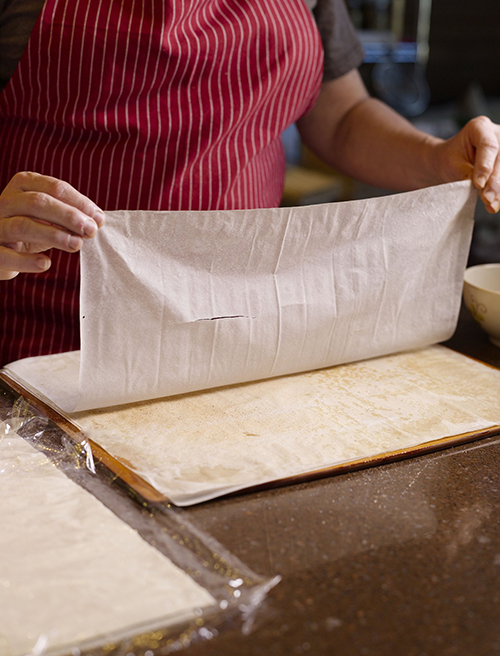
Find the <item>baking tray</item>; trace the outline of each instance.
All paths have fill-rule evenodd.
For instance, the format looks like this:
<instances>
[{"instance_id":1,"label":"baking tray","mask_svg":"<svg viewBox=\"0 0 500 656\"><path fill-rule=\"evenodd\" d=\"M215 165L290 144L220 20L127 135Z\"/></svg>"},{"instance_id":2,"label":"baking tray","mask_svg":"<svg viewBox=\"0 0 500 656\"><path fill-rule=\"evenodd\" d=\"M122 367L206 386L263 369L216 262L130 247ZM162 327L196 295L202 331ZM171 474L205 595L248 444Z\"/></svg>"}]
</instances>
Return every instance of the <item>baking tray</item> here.
<instances>
[{"instance_id":1,"label":"baking tray","mask_svg":"<svg viewBox=\"0 0 500 656\"><path fill-rule=\"evenodd\" d=\"M113 456L89 437L67 418L45 403L11 377L3 369L0 373L0 385L12 395L17 394L24 398L35 408L46 417L77 445L89 444L94 459L109 472L137 495L149 503L171 503L171 500L134 471L133 464ZM225 496L259 491L328 477L410 458L449 448L500 434L500 424L485 429L463 433L425 442L418 445L351 460L337 464L248 486L241 490L220 495ZM476 360L486 367L497 368L483 362Z\"/></svg>"}]
</instances>

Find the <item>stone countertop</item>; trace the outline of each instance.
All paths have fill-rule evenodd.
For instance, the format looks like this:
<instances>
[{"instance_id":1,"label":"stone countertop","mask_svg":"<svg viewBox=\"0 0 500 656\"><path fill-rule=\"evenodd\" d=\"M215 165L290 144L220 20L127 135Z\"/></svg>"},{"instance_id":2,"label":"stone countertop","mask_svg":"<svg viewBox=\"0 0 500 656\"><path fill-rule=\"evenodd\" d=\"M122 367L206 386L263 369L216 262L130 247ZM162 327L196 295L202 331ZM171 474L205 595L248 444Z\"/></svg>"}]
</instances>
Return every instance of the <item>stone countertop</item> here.
<instances>
[{"instance_id":1,"label":"stone countertop","mask_svg":"<svg viewBox=\"0 0 500 656\"><path fill-rule=\"evenodd\" d=\"M258 573L282 578L257 613L253 632L247 637L236 630L224 632L213 641L187 649L187 654L218 656L264 656L304 654L350 656L494 656L500 649L500 436L419 457L318 481L210 502L186 511L192 520ZM500 350L491 345L481 330L463 310L458 329L447 345L500 368Z\"/></svg>"}]
</instances>

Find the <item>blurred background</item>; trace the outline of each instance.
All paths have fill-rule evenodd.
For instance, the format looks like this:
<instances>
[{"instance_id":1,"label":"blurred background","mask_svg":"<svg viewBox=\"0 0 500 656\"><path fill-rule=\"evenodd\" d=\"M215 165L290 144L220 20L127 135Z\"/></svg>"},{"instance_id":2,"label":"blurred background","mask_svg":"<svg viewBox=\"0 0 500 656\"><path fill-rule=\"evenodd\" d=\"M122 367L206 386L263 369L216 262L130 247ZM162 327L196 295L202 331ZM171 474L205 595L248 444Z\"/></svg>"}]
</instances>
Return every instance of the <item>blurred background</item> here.
<instances>
[{"instance_id":1,"label":"blurred background","mask_svg":"<svg viewBox=\"0 0 500 656\"><path fill-rule=\"evenodd\" d=\"M364 0L345 0L365 50L365 58L360 71L370 92L390 105L421 129L443 138L452 137L469 119L483 114L500 124L500 0ZM282 205L296 205L364 198L389 192L355 182L324 166L302 147L296 128L292 126L283 136L288 166ZM469 264L500 261L500 215L489 215L478 202L474 235Z\"/></svg>"}]
</instances>

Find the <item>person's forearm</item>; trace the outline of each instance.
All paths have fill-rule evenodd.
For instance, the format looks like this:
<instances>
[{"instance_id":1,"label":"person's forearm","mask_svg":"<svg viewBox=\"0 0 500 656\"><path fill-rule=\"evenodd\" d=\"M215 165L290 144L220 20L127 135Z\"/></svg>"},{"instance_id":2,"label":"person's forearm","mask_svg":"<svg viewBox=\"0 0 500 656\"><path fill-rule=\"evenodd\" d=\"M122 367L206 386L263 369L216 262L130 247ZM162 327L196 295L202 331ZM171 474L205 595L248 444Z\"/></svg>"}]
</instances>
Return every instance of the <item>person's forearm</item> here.
<instances>
[{"instance_id":1,"label":"person's forearm","mask_svg":"<svg viewBox=\"0 0 500 656\"><path fill-rule=\"evenodd\" d=\"M479 191L488 212L498 212L500 208L500 127L484 116L473 118L456 135L445 141L420 131L386 105L369 96L358 72L354 70L341 77L324 83L313 109L297 122L303 141L318 157L338 170L356 179L396 191L410 190L457 180L470 179Z\"/></svg>"},{"instance_id":2,"label":"person's forearm","mask_svg":"<svg viewBox=\"0 0 500 656\"><path fill-rule=\"evenodd\" d=\"M311 112L299 120L298 125L303 141L321 159L340 171L354 178L379 186L396 190L408 190L440 183L444 181L435 162L436 153L435 146L443 141L418 130L405 119L383 103L369 96L358 72L352 71L343 77L324 83L316 103Z\"/></svg>"},{"instance_id":3,"label":"person's forearm","mask_svg":"<svg viewBox=\"0 0 500 656\"><path fill-rule=\"evenodd\" d=\"M396 190L410 190L444 182L437 173L434 148L441 140L418 130L409 122L386 105L373 98L366 98L353 107L339 124L333 135L328 158L329 163L338 170L373 185Z\"/></svg>"}]
</instances>

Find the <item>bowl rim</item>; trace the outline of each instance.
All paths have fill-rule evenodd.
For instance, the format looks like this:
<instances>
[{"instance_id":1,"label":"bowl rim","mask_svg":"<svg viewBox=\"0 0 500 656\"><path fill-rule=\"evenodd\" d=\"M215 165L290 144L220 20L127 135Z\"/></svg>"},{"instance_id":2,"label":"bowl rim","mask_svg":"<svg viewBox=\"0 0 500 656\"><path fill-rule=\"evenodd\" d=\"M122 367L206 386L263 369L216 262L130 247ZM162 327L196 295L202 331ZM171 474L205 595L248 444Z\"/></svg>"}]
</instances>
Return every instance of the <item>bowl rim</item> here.
<instances>
[{"instance_id":1,"label":"bowl rim","mask_svg":"<svg viewBox=\"0 0 500 656\"><path fill-rule=\"evenodd\" d=\"M466 268L464 275L464 283L476 289L490 293L495 295L500 296L500 291L492 289L483 285L478 284L467 279L467 273L480 269L498 269L500 272L500 262L496 263L487 263L475 265L470 267Z\"/></svg>"}]
</instances>

